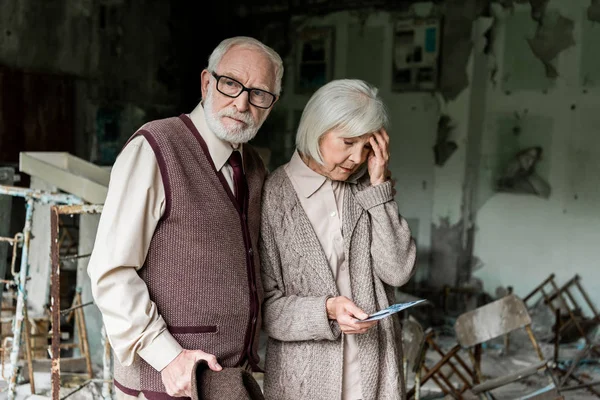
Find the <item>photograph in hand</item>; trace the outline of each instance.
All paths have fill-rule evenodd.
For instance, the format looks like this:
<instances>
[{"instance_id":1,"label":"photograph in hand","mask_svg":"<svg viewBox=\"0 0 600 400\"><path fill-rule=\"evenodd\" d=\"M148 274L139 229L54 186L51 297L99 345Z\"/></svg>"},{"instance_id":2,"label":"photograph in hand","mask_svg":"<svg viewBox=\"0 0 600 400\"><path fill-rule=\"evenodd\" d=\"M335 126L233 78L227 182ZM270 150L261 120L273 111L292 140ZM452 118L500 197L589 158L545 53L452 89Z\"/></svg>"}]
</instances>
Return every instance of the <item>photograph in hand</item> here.
<instances>
[{"instance_id":1,"label":"photograph in hand","mask_svg":"<svg viewBox=\"0 0 600 400\"><path fill-rule=\"evenodd\" d=\"M422 303L426 301L426 299L422 299L404 303L400 303L392 305L385 309L372 314L366 319L357 321L358 323L373 321L382 319L399 312L406 309Z\"/></svg>"}]
</instances>

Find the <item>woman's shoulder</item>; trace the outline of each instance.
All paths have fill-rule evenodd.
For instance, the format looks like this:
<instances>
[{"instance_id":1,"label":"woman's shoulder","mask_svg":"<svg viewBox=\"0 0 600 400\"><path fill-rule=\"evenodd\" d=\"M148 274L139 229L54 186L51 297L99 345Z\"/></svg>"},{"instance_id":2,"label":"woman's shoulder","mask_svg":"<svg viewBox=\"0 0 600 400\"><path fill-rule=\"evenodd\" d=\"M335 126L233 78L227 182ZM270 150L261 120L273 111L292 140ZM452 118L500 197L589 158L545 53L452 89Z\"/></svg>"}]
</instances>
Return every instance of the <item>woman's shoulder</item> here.
<instances>
[{"instance_id":1,"label":"woman's shoulder","mask_svg":"<svg viewBox=\"0 0 600 400\"><path fill-rule=\"evenodd\" d=\"M285 170L285 164L276 169L272 172L268 174L265 180L263 191L264 191L263 196L275 195L282 195L291 190L293 190L291 183Z\"/></svg>"},{"instance_id":2,"label":"woman's shoulder","mask_svg":"<svg viewBox=\"0 0 600 400\"><path fill-rule=\"evenodd\" d=\"M281 166L267 176L263 187L262 208L263 219L265 216L275 225L281 225L286 216L297 206L297 198L292 184L285 170L284 166Z\"/></svg>"}]
</instances>

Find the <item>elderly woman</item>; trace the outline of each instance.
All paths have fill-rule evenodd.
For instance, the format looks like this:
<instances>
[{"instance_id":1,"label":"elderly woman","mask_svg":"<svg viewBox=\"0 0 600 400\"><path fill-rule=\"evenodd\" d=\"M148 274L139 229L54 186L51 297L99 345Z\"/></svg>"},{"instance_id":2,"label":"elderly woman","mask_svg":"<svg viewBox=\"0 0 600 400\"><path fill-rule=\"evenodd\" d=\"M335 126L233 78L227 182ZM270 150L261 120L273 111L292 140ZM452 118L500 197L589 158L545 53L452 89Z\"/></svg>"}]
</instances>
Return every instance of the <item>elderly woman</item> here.
<instances>
[{"instance_id":1,"label":"elderly woman","mask_svg":"<svg viewBox=\"0 0 600 400\"><path fill-rule=\"evenodd\" d=\"M406 221L399 215L388 170L389 137L385 129L388 120L384 105L373 87L360 80L335 80L323 86L312 96L303 112L296 138L297 150L287 164L277 169L267 178L263 192L261 256L265 300L263 304L263 326L269 337L265 362L265 398L276 400L359 400L403 399L404 391L400 346L401 332L397 316L373 322L359 322L370 314L394 303L394 287L404 285L410 278L414 268L416 250Z\"/></svg>"}]
</instances>

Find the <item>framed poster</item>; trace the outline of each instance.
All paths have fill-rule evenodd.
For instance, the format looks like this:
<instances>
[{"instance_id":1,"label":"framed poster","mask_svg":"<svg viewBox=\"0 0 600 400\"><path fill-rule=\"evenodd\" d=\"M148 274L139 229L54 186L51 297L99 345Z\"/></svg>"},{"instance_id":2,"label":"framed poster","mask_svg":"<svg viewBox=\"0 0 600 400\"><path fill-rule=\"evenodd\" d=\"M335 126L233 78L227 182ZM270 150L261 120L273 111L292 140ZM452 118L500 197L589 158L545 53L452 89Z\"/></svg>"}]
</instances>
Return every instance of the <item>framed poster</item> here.
<instances>
[{"instance_id":1,"label":"framed poster","mask_svg":"<svg viewBox=\"0 0 600 400\"><path fill-rule=\"evenodd\" d=\"M396 21L394 28L392 79L392 89L396 91L417 90L435 90L438 85L438 60L440 52L440 19L404 19Z\"/></svg>"},{"instance_id":2,"label":"framed poster","mask_svg":"<svg viewBox=\"0 0 600 400\"><path fill-rule=\"evenodd\" d=\"M326 83L332 80L333 68L334 27L316 27L314 28L306 28L298 33L296 59L297 57L295 91L298 94L310 94Z\"/></svg>"}]
</instances>

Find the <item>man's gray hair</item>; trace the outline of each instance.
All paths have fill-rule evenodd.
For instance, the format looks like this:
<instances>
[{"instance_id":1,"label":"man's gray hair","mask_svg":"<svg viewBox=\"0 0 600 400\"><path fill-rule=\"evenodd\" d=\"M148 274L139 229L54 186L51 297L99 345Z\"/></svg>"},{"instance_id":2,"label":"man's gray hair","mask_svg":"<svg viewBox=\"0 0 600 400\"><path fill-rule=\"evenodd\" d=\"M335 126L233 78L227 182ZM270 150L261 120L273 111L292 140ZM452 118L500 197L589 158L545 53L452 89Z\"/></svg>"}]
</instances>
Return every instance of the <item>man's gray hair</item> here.
<instances>
[{"instance_id":1,"label":"man's gray hair","mask_svg":"<svg viewBox=\"0 0 600 400\"><path fill-rule=\"evenodd\" d=\"M275 94L279 96L281 91L282 80L284 71L283 62L279 54L273 49L254 38L243 36L238 36L223 40L212 52L209 58L207 69L216 73L216 69L222 58L229 49L234 46L237 46L245 48L252 48L262 50L267 55L274 65L276 74L276 79Z\"/></svg>"},{"instance_id":2,"label":"man's gray hair","mask_svg":"<svg viewBox=\"0 0 600 400\"><path fill-rule=\"evenodd\" d=\"M388 116L386 108L382 100L377 95L378 89L364 81L356 79L340 79L331 81L317 90L310 99L305 107L301 117L296 137L296 146L298 151L312 158L319 163L323 164L322 156L319 147L321 136L334 129L340 129L344 131L343 137L357 137L387 127L388 123Z\"/></svg>"}]
</instances>

